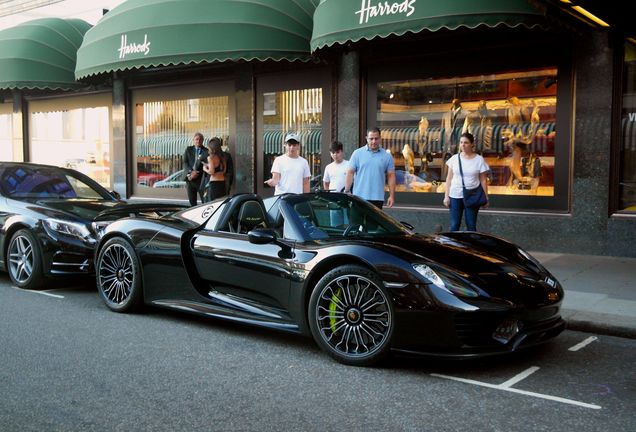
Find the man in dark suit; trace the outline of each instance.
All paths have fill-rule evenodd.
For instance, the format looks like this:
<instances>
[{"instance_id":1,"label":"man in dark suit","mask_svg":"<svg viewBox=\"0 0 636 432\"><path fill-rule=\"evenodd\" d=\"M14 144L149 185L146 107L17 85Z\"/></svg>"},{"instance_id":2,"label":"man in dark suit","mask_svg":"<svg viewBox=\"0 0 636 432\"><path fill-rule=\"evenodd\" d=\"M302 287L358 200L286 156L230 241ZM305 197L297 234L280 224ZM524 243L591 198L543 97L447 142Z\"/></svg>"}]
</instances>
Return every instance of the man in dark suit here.
<instances>
[{"instance_id":1,"label":"man in dark suit","mask_svg":"<svg viewBox=\"0 0 636 432\"><path fill-rule=\"evenodd\" d=\"M197 204L197 194L203 203L204 199L200 188L203 171L202 168L203 161L207 159L208 153L207 149L203 146L204 138L202 134L198 132L194 134L193 145L186 148L183 157L183 167L185 174L186 187L189 203L193 206Z\"/></svg>"}]
</instances>

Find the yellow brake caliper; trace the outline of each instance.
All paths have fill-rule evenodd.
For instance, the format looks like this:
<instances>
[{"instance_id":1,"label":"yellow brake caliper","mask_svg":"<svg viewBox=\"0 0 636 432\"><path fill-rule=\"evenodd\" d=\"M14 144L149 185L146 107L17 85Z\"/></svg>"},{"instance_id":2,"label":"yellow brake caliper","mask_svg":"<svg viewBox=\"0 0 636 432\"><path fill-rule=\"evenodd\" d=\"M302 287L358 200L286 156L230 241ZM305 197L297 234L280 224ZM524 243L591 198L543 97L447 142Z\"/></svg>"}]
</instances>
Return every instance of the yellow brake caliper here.
<instances>
[{"instance_id":1,"label":"yellow brake caliper","mask_svg":"<svg viewBox=\"0 0 636 432\"><path fill-rule=\"evenodd\" d=\"M332 297L332 299L329 305L330 317L330 327L333 333L337 332L336 331L336 317L335 317L337 309L337 303L340 299L342 289L338 289L338 290Z\"/></svg>"}]
</instances>

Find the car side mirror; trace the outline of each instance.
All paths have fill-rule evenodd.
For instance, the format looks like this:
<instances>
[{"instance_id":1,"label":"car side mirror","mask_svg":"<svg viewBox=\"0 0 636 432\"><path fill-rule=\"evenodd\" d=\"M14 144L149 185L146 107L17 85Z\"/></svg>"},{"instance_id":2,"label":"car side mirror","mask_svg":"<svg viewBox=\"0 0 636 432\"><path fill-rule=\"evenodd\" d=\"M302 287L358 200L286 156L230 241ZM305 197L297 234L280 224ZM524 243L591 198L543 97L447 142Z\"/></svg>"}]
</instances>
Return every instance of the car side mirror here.
<instances>
[{"instance_id":1,"label":"car side mirror","mask_svg":"<svg viewBox=\"0 0 636 432\"><path fill-rule=\"evenodd\" d=\"M117 191L113 190L114 191L110 191L110 194L115 198L119 200L121 200L121 196Z\"/></svg>"},{"instance_id":2,"label":"car side mirror","mask_svg":"<svg viewBox=\"0 0 636 432\"><path fill-rule=\"evenodd\" d=\"M278 237L274 229L261 228L257 228L248 232L248 238L250 243L262 245L265 244L276 243Z\"/></svg>"}]
</instances>

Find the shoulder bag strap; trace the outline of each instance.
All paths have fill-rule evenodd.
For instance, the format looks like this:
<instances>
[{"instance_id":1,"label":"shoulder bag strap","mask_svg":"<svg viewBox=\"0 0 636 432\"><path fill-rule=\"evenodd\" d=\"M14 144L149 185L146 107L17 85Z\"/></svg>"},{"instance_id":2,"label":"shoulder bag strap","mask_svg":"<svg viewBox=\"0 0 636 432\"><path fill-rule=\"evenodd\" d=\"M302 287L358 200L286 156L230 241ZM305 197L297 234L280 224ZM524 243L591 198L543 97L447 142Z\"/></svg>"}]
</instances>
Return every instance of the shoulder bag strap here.
<instances>
[{"instance_id":1,"label":"shoulder bag strap","mask_svg":"<svg viewBox=\"0 0 636 432\"><path fill-rule=\"evenodd\" d=\"M458 156L458 160L459 166L460 174L462 181L463 188L465 188L465 184L463 176L463 172L461 160L461 156L459 152L457 155Z\"/></svg>"}]
</instances>

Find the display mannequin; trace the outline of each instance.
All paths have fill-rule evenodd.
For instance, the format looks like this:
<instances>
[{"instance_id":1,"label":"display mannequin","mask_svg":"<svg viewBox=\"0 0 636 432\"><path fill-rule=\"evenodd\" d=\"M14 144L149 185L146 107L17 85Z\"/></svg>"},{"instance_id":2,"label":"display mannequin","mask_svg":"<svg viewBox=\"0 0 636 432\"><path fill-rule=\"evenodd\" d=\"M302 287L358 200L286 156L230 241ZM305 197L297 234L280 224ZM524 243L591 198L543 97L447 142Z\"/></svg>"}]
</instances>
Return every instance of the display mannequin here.
<instances>
[{"instance_id":1,"label":"display mannequin","mask_svg":"<svg viewBox=\"0 0 636 432\"><path fill-rule=\"evenodd\" d=\"M468 114L462 107L459 99L456 98L452 100L448 111L443 114L441 123L444 153L444 160L448 160L452 155L456 153L458 149L459 139L460 135L465 132L467 125L466 121ZM442 178L445 176L447 167L445 163L442 167Z\"/></svg>"},{"instance_id":2,"label":"display mannequin","mask_svg":"<svg viewBox=\"0 0 636 432\"><path fill-rule=\"evenodd\" d=\"M405 144L402 151L402 154L404 158L404 166L405 170L409 172L410 174L414 174L415 170L414 163L415 155L409 144Z\"/></svg>"},{"instance_id":3,"label":"display mannequin","mask_svg":"<svg viewBox=\"0 0 636 432\"><path fill-rule=\"evenodd\" d=\"M518 97L513 96L508 99L509 106L507 109L507 116L509 125L513 126L517 125L521 125L523 122L528 121L529 117L527 110L522 104Z\"/></svg>"}]
</instances>

